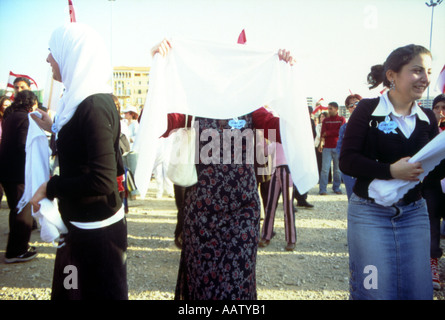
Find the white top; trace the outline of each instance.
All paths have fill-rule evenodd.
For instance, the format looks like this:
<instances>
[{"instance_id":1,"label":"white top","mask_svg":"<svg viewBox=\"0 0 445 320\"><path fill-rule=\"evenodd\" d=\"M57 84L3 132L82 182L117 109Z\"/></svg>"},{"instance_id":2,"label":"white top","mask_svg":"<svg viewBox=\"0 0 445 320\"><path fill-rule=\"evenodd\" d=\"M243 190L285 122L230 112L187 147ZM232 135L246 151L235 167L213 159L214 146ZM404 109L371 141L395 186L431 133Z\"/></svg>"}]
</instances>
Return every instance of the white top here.
<instances>
[{"instance_id":1,"label":"white top","mask_svg":"<svg viewBox=\"0 0 445 320\"><path fill-rule=\"evenodd\" d=\"M316 127L316 136L314 140L314 144L317 149L320 144L321 136L321 132L322 124L320 123L318 123Z\"/></svg>"},{"instance_id":2,"label":"white top","mask_svg":"<svg viewBox=\"0 0 445 320\"><path fill-rule=\"evenodd\" d=\"M126 137L129 139L131 150L133 150L133 144L135 140L137 133L139 125L138 121L137 120L133 120L130 124L127 123L128 136Z\"/></svg>"},{"instance_id":3,"label":"white top","mask_svg":"<svg viewBox=\"0 0 445 320\"><path fill-rule=\"evenodd\" d=\"M36 111L28 114L29 122L29 126L27 135L26 146L25 175L25 187L24 192L17 206L18 214L27 205L37 190L44 182L49 180L50 171L49 164L50 150L48 146L48 141L45 133L30 116L33 114L41 118L41 114ZM57 202L44 198L39 203L41 206L40 210L36 212L32 209L32 215L39 219L41 227L40 235L42 240L46 242L54 242L62 233L66 233L67 229L63 222L60 214L58 210Z\"/></svg>"},{"instance_id":4,"label":"white top","mask_svg":"<svg viewBox=\"0 0 445 320\"><path fill-rule=\"evenodd\" d=\"M70 223L77 227L77 228L90 230L93 229L97 229L106 227L111 225L119 221L124 218L125 214L123 205L114 215L106 219L101 221L87 222L80 222L70 221Z\"/></svg>"},{"instance_id":5,"label":"white top","mask_svg":"<svg viewBox=\"0 0 445 320\"><path fill-rule=\"evenodd\" d=\"M416 127L416 116L418 116L420 120L430 123L429 119L427 116L418 105L415 101L411 110L411 114L406 116L401 115L396 112L393 105L390 101L388 97L388 93L386 91L381 97L378 105L374 111L372 115L375 116L389 116L392 120L396 122L398 127L402 132L408 139Z\"/></svg>"}]
</instances>

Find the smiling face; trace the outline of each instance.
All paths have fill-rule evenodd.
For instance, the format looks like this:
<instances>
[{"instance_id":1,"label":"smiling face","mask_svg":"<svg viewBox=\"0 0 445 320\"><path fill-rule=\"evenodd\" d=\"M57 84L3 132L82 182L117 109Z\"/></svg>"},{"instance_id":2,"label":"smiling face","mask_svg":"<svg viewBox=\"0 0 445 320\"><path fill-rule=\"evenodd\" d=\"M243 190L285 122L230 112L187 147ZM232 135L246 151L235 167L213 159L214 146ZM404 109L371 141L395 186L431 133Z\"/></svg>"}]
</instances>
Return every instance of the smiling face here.
<instances>
[{"instance_id":1,"label":"smiling face","mask_svg":"<svg viewBox=\"0 0 445 320\"><path fill-rule=\"evenodd\" d=\"M407 64L403 66L399 73L392 70L388 70L387 77L390 82L394 81L395 89L390 91L391 95L405 102L414 101L420 99L428 86L430 82L432 60L430 56L426 54L420 54L415 57Z\"/></svg>"},{"instance_id":2,"label":"smiling face","mask_svg":"<svg viewBox=\"0 0 445 320\"><path fill-rule=\"evenodd\" d=\"M58 64L53 57L51 53L50 53L47 58L47 62L51 65L53 75L53 79L57 81L62 82L62 79L59 66Z\"/></svg>"}]
</instances>

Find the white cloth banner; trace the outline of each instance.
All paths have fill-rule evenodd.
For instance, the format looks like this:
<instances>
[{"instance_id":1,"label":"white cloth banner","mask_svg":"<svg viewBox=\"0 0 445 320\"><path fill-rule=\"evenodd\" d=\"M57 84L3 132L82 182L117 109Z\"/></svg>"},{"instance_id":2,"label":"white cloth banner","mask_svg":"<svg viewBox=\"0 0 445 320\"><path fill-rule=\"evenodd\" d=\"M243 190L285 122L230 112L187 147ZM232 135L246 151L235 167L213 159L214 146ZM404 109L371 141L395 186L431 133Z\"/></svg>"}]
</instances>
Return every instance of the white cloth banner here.
<instances>
[{"instance_id":1,"label":"white cloth banner","mask_svg":"<svg viewBox=\"0 0 445 320\"><path fill-rule=\"evenodd\" d=\"M419 161L422 163L423 173L418 177L420 181L409 181L397 179L387 180L374 179L369 186L368 191L369 196L374 199L376 203L385 206L390 206L402 199L405 194L423 180L428 174L432 170L445 158L445 132L443 132L438 135L426 145L408 161L412 163Z\"/></svg>"},{"instance_id":2,"label":"white cloth banner","mask_svg":"<svg viewBox=\"0 0 445 320\"><path fill-rule=\"evenodd\" d=\"M135 182L143 198L147 192L155 158L159 137L167 130L167 113L180 113L216 119L228 119L250 113L265 105L269 106L280 115L280 131L287 160L295 183L300 193L305 193L319 181L309 113L302 87L298 65L292 66L280 60L276 52L254 49L247 45L214 43L185 39L170 39L172 48L166 57L155 55L150 74L150 86L134 147L139 156L135 174Z\"/></svg>"},{"instance_id":3,"label":"white cloth banner","mask_svg":"<svg viewBox=\"0 0 445 320\"><path fill-rule=\"evenodd\" d=\"M45 182L49 180L49 174L50 170L49 165L50 149L48 145L48 139L44 132L31 117L32 114L42 117L39 112L33 112L28 115L29 119L29 125L26 143L25 180L25 188L24 193L17 206L19 213L27 205L38 188ZM32 211L32 215L38 219L41 227L41 237L44 242L53 242L59 237L61 233L66 233L67 229L62 220L56 202L46 198L40 201L41 209L37 212Z\"/></svg>"}]
</instances>

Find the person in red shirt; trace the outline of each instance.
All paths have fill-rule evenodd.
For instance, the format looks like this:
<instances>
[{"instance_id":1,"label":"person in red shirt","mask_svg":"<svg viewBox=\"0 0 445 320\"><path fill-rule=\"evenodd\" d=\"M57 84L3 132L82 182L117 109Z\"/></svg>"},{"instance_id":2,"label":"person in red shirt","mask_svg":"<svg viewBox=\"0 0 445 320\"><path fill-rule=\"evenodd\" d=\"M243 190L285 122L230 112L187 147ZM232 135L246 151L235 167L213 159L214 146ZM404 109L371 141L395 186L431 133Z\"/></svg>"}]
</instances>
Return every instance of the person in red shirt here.
<instances>
[{"instance_id":1,"label":"person in red shirt","mask_svg":"<svg viewBox=\"0 0 445 320\"><path fill-rule=\"evenodd\" d=\"M322 123L321 135L320 152L322 152L322 167L320 176L319 191L319 195L327 195L327 190L328 176L332 161L333 163L333 191L337 194L342 194L340 186L341 184L341 176L339 168L339 157L336 150L337 143L339 136L339 131L341 126L346 123L346 119L343 117L338 115L338 104L335 102L330 102L328 106L329 117L325 118Z\"/></svg>"}]
</instances>

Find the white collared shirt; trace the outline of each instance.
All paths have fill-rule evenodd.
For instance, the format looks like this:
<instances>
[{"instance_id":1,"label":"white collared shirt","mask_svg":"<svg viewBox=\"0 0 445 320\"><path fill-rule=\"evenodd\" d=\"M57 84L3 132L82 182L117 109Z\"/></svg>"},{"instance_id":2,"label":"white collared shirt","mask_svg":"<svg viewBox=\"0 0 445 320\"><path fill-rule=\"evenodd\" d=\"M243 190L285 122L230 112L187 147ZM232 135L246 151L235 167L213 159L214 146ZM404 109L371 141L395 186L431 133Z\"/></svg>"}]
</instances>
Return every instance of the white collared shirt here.
<instances>
[{"instance_id":1,"label":"white collared shirt","mask_svg":"<svg viewBox=\"0 0 445 320\"><path fill-rule=\"evenodd\" d=\"M386 91L381 97L379 103L374 111L372 115L375 116L390 116L392 120L396 122L398 127L405 136L408 139L416 127L416 114L420 120L430 123L429 118L418 105L415 101L411 109L411 114L406 116L401 115L396 112L393 106L388 97L388 93Z\"/></svg>"}]
</instances>

